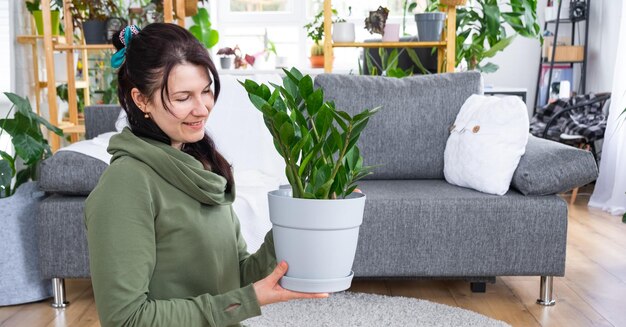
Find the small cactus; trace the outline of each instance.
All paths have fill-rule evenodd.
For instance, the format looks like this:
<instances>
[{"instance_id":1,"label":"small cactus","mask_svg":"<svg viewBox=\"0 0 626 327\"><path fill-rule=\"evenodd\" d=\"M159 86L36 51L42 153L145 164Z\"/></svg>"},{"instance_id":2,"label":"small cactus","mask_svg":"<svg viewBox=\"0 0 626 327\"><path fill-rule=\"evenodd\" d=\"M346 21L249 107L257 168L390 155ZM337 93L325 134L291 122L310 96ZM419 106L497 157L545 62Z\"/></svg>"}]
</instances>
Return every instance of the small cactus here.
<instances>
[{"instance_id":1,"label":"small cactus","mask_svg":"<svg viewBox=\"0 0 626 327\"><path fill-rule=\"evenodd\" d=\"M323 56L324 54L324 49L323 45L318 44L314 44L311 48L311 56Z\"/></svg>"}]
</instances>

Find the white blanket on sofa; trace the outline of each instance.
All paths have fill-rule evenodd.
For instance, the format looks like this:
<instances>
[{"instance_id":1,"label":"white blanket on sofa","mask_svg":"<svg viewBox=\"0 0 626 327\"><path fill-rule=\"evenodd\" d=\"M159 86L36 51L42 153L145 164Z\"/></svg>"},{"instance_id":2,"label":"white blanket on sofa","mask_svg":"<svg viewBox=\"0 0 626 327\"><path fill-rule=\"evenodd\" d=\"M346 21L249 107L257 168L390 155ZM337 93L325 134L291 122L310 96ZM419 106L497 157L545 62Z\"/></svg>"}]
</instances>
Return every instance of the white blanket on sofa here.
<instances>
[{"instance_id":1,"label":"white blanket on sofa","mask_svg":"<svg viewBox=\"0 0 626 327\"><path fill-rule=\"evenodd\" d=\"M285 164L274 148L271 135L265 127L261 113L249 102L246 92L238 82L242 78L230 75L221 76L222 90L208 120L207 131L224 157L233 165L236 189L236 197L233 207L240 221L242 234L248 245L248 251L253 254L263 242L264 236L271 227L267 197L267 192L278 189L279 185L288 183L284 173ZM109 163L111 156L106 151L110 138L118 132L107 132L92 139L74 143L59 150L79 152ZM245 77L261 83L271 82L281 84L280 75L255 75ZM116 128L120 131L124 124L117 124Z\"/></svg>"}]
</instances>

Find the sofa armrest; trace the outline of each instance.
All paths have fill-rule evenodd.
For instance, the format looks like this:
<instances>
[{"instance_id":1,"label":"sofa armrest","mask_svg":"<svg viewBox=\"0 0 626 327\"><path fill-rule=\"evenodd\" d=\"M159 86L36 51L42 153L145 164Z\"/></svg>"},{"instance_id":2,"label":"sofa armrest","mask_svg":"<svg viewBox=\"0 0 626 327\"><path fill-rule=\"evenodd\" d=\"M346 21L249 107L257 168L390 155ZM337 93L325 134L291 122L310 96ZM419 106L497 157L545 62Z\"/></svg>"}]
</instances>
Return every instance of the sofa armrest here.
<instances>
[{"instance_id":1,"label":"sofa armrest","mask_svg":"<svg viewBox=\"0 0 626 327\"><path fill-rule=\"evenodd\" d=\"M525 195L546 195L564 192L594 181L598 175L598 169L594 156L589 152L556 142L535 137L530 134L525 154L521 158L510 185Z\"/></svg>"}]
</instances>

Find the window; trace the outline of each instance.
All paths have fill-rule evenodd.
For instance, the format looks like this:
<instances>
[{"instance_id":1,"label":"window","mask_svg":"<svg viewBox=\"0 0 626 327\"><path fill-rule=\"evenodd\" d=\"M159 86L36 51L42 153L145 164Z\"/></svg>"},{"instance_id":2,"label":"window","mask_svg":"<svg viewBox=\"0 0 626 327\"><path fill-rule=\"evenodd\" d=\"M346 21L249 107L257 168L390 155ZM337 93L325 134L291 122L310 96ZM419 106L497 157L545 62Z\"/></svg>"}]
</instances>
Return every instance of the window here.
<instances>
[{"instance_id":1,"label":"window","mask_svg":"<svg viewBox=\"0 0 626 327\"><path fill-rule=\"evenodd\" d=\"M243 54L258 55L267 45L269 40L275 45L278 56L287 56L289 64L304 69L310 67L308 61L312 41L307 38L303 25L312 20L315 15L323 9L324 0L219 0L210 2L212 9L212 25L220 32L220 41L215 48L239 46ZM332 4L342 18L355 23L357 36L357 40L380 38L380 35L370 35L363 27L363 21L370 11L374 11L380 6L385 6L390 9L389 22L401 23L402 17L404 0L333 0ZM356 48L336 48L334 65L335 69L356 69L360 50ZM412 15L408 14L406 18L407 25L406 32L415 35L415 25ZM427 0L421 0L425 4Z\"/></svg>"},{"instance_id":2,"label":"window","mask_svg":"<svg viewBox=\"0 0 626 327\"><path fill-rule=\"evenodd\" d=\"M287 0L229 0L229 10L232 12L281 12L286 10L287 6Z\"/></svg>"}]
</instances>

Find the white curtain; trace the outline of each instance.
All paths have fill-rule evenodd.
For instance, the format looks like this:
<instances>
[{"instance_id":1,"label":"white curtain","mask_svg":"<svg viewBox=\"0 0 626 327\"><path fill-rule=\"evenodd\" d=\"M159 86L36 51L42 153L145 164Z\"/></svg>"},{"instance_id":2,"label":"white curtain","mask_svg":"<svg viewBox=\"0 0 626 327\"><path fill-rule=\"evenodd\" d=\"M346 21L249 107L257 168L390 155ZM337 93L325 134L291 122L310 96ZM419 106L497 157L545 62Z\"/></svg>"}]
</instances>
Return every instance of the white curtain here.
<instances>
[{"instance_id":1,"label":"white curtain","mask_svg":"<svg viewBox=\"0 0 626 327\"><path fill-rule=\"evenodd\" d=\"M612 90L612 98L602 152L599 174L594 191L589 202L589 206L601 209L615 215L623 215L626 211L626 115L620 115L626 107L626 67L622 64L626 57L626 5L622 5L621 21L618 42Z\"/></svg>"}]
</instances>

